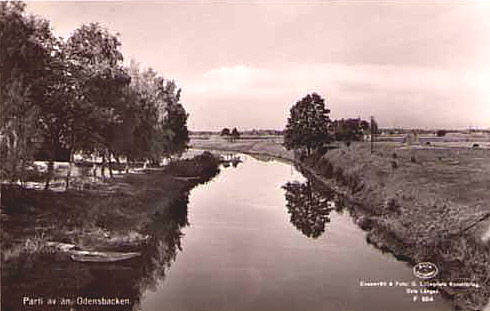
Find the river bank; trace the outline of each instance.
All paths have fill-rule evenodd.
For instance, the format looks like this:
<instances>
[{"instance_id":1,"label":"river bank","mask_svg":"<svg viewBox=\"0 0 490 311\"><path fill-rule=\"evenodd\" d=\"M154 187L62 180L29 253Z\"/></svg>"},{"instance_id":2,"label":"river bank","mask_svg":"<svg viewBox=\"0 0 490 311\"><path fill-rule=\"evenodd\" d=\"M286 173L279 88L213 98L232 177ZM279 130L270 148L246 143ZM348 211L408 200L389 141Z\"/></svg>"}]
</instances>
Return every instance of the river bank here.
<instances>
[{"instance_id":1,"label":"river bank","mask_svg":"<svg viewBox=\"0 0 490 311\"><path fill-rule=\"evenodd\" d=\"M490 211L486 203L490 200L490 194L487 190L490 183L490 153L485 149L408 146L403 144L377 143L372 154L367 142L328 151L325 155L314 155L300 165L314 175L328 178L327 183L334 179L352 206L356 208L359 225L368 231L368 240L377 247L413 264L426 261L434 262L439 268L438 280L467 280L478 284L480 288L440 288L451 297L457 307L467 310L481 310L488 303L490 282L489 273L489 248L484 238ZM265 155L272 156L277 151L277 157L293 160L292 154L287 152L277 140L229 142L216 140L197 140L190 143L196 148L225 150L259 154L262 147Z\"/></svg>"},{"instance_id":2,"label":"river bank","mask_svg":"<svg viewBox=\"0 0 490 311\"><path fill-rule=\"evenodd\" d=\"M98 184L89 190L71 190L63 192L26 189L15 186L2 185L2 290L1 300L2 310L45 310L47 301L54 301L51 310L85 310L84 301L102 301L121 301L125 304L112 305L111 310L134 310L139 304L142 292L155 286L164 278L167 270L175 259L180 249L181 229L188 225L187 214L187 203L190 190L199 184L205 183L219 173L219 159L209 153L203 153L190 159L175 161L162 168L154 168L124 175ZM106 256L136 254L135 258L127 261L87 263L76 259L86 253Z\"/></svg>"},{"instance_id":3,"label":"river bank","mask_svg":"<svg viewBox=\"0 0 490 311\"><path fill-rule=\"evenodd\" d=\"M189 159L172 162L164 168L149 169L133 174L129 174L101 183L89 190L70 190L63 192L47 191L22 188L16 185L2 185L2 268L8 269L13 265L21 265L24 260L43 254L63 251L58 247L53 246L66 244L75 245L78 249L104 251L141 251L148 241L149 236L146 232L153 217L163 213L180 200L196 185L207 181L218 173L219 160L208 152Z\"/></svg>"}]
</instances>

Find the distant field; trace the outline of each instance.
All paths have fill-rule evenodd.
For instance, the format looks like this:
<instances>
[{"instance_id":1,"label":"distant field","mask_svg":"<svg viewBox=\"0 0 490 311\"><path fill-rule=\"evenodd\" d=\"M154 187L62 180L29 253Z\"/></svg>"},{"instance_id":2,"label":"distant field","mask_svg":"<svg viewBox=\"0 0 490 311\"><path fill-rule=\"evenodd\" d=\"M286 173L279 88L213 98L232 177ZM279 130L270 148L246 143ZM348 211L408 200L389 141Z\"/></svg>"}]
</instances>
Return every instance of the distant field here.
<instances>
[{"instance_id":1,"label":"distant field","mask_svg":"<svg viewBox=\"0 0 490 311\"><path fill-rule=\"evenodd\" d=\"M490 201L490 151L486 148L472 148L473 143L439 143L428 145L410 145L394 143L375 143L374 156L370 156L370 148L368 143L358 143L351 147L333 151L327 156L340 165L342 164L346 167L355 163L359 168L359 174L367 174L375 170L385 172L384 177L378 174L378 182L386 184L386 188L396 188L393 192L399 189L406 191L417 191L419 197L424 193L428 193L432 196L439 196L445 200L449 200L456 204L460 204L466 207L480 205L481 208L490 209L484 203ZM391 167L396 163L396 168ZM488 147L488 143L483 146Z\"/></svg>"},{"instance_id":2,"label":"distant field","mask_svg":"<svg viewBox=\"0 0 490 311\"><path fill-rule=\"evenodd\" d=\"M191 136L190 146L194 148L201 149L226 150L247 153L266 155L287 159L293 159L293 152L285 149L282 145L283 140L282 136L249 136L245 139L240 138L239 140L231 141L217 135L212 135L205 139L197 139Z\"/></svg>"},{"instance_id":3,"label":"distant field","mask_svg":"<svg viewBox=\"0 0 490 311\"><path fill-rule=\"evenodd\" d=\"M490 138L489 134L483 133L451 133L440 137L432 134L421 134L414 137L407 134L398 134L388 135L384 134L377 137L377 141L384 142L395 142L402 143L410 141L414 143L421 144L445 144L445 146L464 147L472 147L475 142L481 146L487 147L490 146Z\"/></svg>"},{"instance_id":4,"label":"distant field","mask_svg":"<svg viewBox=\"0 0 490 311\"><path fill-rule=\"evenodd\" d=\"M253 139L251 140L264 139L274 139L281 138L282 140L282 136L276 135L241 135L239 140L248 140ZM218 135L207 135L203 134L205 135L190 135L191 140L207 140L211 139L216 140L226 140L226 138Z\"/></svg>"}]
</instances>

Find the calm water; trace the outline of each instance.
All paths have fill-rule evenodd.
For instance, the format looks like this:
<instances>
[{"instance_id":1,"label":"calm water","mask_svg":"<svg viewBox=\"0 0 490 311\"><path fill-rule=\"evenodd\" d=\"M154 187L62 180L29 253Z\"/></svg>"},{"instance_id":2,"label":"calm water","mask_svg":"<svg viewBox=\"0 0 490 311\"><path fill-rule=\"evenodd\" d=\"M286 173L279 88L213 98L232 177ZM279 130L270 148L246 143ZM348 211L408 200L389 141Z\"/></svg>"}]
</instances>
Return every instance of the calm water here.
<instances>
[{"instance_id":1,"label":"calm water","mask_svg":"<svg viewBox=\"0 0 490 311\"><path fill-rule=\"evenodd\" d=\"M206 310L268 310L364 310L452 310L449 303L436 294L432 303L412 302L413 296L406 294L406 287L360 287L360 281L410 282L414 279L410 266L366 243L366 234L354 224L348 212L339 213L334 210L341 206L332 204L333 194L308 181L290 165L275 161L261 161L242 154L243 163L225 168L209 182L198 186L185 194L169 208L157 201L151 204L152 221L143 231L151 238L137 262L109 264L90 264L74 262L65 256L43 255L36 259L25 258L2 265L2 310L125 310L163 311ZM77 303L78 299L116 298L129 300L126 305L96 307ZM24 297L50 299L58 299L55 306L30 306L23 303ZM61 305L62 299L69 300L71 304ZM4 227L4 234L12 234Z\"/></svg>"},{"instance_id":2,"label":"calm water","mask_svg":"<svg viewBox=\"0 0 490 311\"><path fill-rule=\"evenodd\" d=\"M371 288L359 286L360 281L415 281L410 266L366 243L364 232L355 225L347 212L339 213L329 210L333 207L316 193L303 195L300 190L308 189L306 179L288 164L273 161L265 162L241 155L243 162L235 168L225 169L209 183L193 189L190 194L188 208L188 226L182 230L184 234L181 240L182 249L167 272L165 280L152 289L142 292L141 309L146 311L157 310L451 310L450 305L437 294L433 303L412 302L413 295L407 295L405 287L383 287ZM299 182L289 187L286 200L284 185L294 181Z\"/></svg>"}]
</instances>

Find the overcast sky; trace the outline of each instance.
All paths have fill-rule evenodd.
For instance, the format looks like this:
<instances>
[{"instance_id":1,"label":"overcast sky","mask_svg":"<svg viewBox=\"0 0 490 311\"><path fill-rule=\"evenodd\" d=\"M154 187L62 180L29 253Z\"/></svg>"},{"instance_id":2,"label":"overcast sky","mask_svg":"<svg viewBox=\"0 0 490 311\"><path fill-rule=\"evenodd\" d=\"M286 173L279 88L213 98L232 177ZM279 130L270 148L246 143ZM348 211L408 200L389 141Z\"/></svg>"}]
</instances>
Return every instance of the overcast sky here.
<instances>
[{"instance_id":1,"label":"overcast sky","mask_svg":"<svg viewBox=\"0 0 490 311\"><path fill-rule=\"evenodd\" d=\"M28 2L27 11L49 19L56 34L66 37L83 23L99 22L111 31L120 33L125 61L133 58L145 66L151 66L167 78L176 80L183 90L182 101L190 115L189 128L195 130L219 129L236 126L240 129L265 128L283 128L291 105L309 92L317 92L325 98L332 118L375 116L381 126L436 128L490 127L490 2L425 2L379 1L353 2L277 1L235 2L228 1L76 2Z\"/></svg>"}]
</instances>

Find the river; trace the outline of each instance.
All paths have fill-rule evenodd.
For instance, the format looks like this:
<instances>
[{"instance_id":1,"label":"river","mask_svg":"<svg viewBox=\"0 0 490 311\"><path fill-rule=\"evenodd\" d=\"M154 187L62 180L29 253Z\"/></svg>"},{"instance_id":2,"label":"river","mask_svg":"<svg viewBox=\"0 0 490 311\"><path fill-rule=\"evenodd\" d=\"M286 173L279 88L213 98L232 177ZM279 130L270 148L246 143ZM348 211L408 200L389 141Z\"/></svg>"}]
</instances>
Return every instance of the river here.
<instances>
[{"instance_id":1,"label":"river","mask_svg":"<svg viewBox=\"0 0 490 311\"><path fill-rule=\"evenodd\" d=\"M62 254L43 253L34 259L28 258L2 266L2 310L141 310L145 311L260 310L352 310L406 310L453 310L451 303L437 294L406 293L410 289L420 289L409 284L416 280L408 263L399 261L389 253L384 253L366 242L366 233L355 224L347 208L343 207L332 192L307 179L290 164L273 160L261 160L245 155L239 155L244 162L221 168L221 172L208 182L197 186L169 206L156 201L152 205L151 221L142 231L149 238L136 262L99 264L74 262ZM50 308L48 301L57 301ZM422 299L435 301L422 303ZM159 205L168 207L159 209Z\"/></svg>"},{"instance_id":2,"label":"river","mask_svg":"<svg viewBox=\"0 0 490 311\"><path fill-rule=\"evenodd\" d=\"M211 181L192 190L189 197L188 212L188 226L183 229L182 248L166 275L165 281L142 294L141 309L146 311L159 310L379 310L452 310L450 303L437 294L433 295L407 294L407 289L415 289L401 282L417 281L407 263L399 261L390 254L382 252L366 242L366 233L356 225L347 211L337 212L328 195L316 192L302 175L291 164L275 161L260 161L250 156L241 155L243 162L235 168L227 168ZM387 282L387 286L360 286L362 282ZM422 303L422 299L435 301Z\"/></svg>"}]
</instances>

